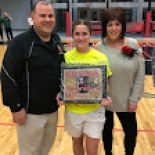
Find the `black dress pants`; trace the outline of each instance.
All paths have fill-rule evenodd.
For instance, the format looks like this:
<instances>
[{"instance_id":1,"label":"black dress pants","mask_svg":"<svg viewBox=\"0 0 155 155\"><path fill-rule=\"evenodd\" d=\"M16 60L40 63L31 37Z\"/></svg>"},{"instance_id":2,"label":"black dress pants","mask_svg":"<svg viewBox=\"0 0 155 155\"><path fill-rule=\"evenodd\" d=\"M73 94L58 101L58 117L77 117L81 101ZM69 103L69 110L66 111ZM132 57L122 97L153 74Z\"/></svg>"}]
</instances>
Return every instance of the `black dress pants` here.
<instances>
[{"instance_id":1,"label":"black dress pants","mask_svg":"<svg viewBox=\"0 0 155 155\"><path fill-rule=\"evenodd\" d=\"M122 125L125 136L124 139L124 143L126 155L133 155L135 146L136 145L137 129L137 125L136 114L135 112L131 113L125 112L116 112L116 114L118 117ZM112 139L113 141L112 132L114 124L114 112L108 111L107 110L105 114L106 116L106 121L104 127L103 134L102 132L102 137L104 144L105 154L108 155L112 155Z\"/></svg>"},{"instance_id":2,"label":"black dress pants","mask_svg":"<svg viewBox=\"0 0 155 155\"><path fill-rule=\"evenodd\" d=\"M0 28L0 34L2 40L3 38L3 30L4 29Z\"/></svg>"},{"instance_id":3,"label":"black dress pants","mask_svg":"<svg viewBox=\"0 0 155 155\"><path fill-rule=\"evenodd\" d=\"M5 29L8 41L11 41L9 40L13 39L13 35L12 30L11 28L7 28Z\"/></svg>"}]
</instances>

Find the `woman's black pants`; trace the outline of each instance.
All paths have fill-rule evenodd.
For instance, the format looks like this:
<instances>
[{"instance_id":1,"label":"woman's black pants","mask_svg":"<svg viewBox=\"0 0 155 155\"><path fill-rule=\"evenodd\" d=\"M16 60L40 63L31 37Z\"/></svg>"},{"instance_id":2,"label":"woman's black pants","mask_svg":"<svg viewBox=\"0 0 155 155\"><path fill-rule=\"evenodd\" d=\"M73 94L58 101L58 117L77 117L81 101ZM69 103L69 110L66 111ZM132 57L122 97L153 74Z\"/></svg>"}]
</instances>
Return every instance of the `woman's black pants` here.
<instances>
[{"instance_id":1,"label":"woman's black pants","mask_svg":"<svg viewBox=\"0 0 155 155\"><path fill-rule=\"evenodd\" d=\"M124 139L124 143L126 155L133 155L135 146L136 145L137 129L137 125L136 114L135 112L131 113L127 112L116 112L116 114L118 117L122 125L125 136ZM105 154L108 155L112 155L112 141L113 139L112 132L114 124L114 112L108 111L107 110L105 114L106 116L106 121L104 127L104 129L102 135L102 139L104 144Z\"/></svg>"}]
</instances>

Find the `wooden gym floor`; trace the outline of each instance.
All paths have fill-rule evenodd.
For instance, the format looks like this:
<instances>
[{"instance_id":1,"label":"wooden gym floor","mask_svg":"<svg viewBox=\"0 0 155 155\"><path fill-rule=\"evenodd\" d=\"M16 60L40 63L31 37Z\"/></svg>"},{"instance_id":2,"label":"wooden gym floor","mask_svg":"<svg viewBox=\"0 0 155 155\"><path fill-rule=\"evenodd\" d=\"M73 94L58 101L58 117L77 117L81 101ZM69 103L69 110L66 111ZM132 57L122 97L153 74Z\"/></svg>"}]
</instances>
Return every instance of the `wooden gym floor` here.
<instances>
[{"instance_id":1,"label":"wooden gym floor","mask_svg":"<svg viewBox=\"0 0 155 155\"><path fill-rule=\"evenodd\" d=\"M155 155L155 87L153 87L153 85L152 76L148 75L146 76L145 77L145 88L144 92L145 92L144 96L139 102L137 111L138 131L137 144L136 146L134 155ZM8 107L3 106L2 101L1 99L0 102L0 155L18 155L17 137L16 132L16 124L13 123L11 118L11 114ZM58 123L57 134L54 145L53 146L50 151L49 155L73 155L72 148L72 142L71 138L64 130L64 106L59 107L59 118ZM113 155L124 155L123 139L124 135L122 131L122 128L119 122L117 117L115 115L115 126L113 132L114 139L113 146ZM102 142L101 139L99 144L98 151L98 155L105 155ZM6 46L2 45L4 46L0 46L0 66L6 47ZM1 92L0 94L0 99L1 97Z\"/></svg>"}]
</instances>

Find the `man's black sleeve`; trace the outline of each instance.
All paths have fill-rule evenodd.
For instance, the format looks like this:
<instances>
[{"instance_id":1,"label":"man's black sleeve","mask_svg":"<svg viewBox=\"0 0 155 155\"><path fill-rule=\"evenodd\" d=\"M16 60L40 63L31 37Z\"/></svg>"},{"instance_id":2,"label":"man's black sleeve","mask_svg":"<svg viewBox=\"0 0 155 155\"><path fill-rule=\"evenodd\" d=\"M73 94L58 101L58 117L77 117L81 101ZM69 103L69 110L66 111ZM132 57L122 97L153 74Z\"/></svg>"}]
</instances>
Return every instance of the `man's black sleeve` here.
<instances>
[{"instance_id":1,"label":"man's black sleeve","mask_svg":"<svg viewBox=\"0 0 155 155\"><path fill-rule=\"evenodd\" d=\"M16 112L20 111L23 107L21 103L20 97L19 94L19 82L21 79L22 69L24 58L23 60L22 49L22 45L19 39L13 39L9 44L5 53L3 60L1 71L2 94L3 104L10 107L10 108L12 112Z\"/></svg>"}]
</instances>

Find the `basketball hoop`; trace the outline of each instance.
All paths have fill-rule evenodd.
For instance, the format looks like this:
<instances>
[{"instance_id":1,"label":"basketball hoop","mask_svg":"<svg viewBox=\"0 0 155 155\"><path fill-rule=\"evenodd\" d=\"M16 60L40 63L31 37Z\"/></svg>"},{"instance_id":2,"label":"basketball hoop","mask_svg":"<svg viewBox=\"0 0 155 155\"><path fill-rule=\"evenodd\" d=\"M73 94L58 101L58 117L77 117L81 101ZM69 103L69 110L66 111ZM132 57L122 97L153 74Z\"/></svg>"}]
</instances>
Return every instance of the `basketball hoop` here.
<instances>
[{"instance_id":1,"label":"basketball hoop","mask_svg":"<svg viewBox=\"0 0 155 155\"><path fill-rule=\"evenodd\" d=\"M91 3L90 2L86 2L86 6L89 7L91 6Z\"/></svg>"}]
</instances>

